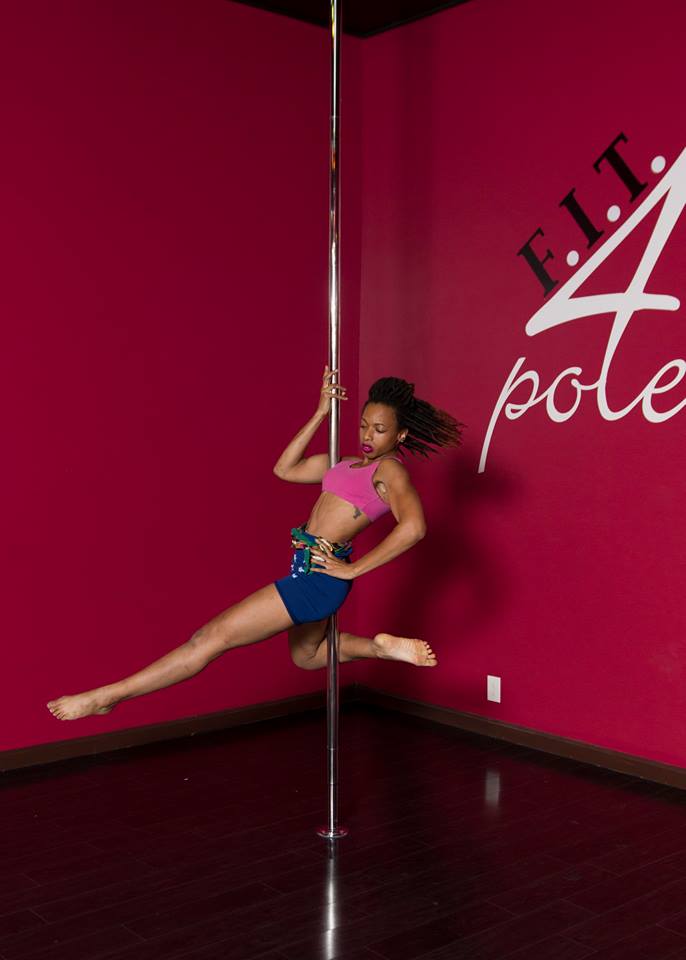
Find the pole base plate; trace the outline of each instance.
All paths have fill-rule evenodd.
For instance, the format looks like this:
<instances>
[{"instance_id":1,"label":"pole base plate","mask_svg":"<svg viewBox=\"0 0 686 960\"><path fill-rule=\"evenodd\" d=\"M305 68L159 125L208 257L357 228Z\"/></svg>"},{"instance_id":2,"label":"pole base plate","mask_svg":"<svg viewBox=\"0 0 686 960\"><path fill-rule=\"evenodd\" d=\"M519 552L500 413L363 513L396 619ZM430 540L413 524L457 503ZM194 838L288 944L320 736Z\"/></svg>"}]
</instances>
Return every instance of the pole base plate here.
<instances>
[{"instance_id":1,"label":"pole base plate","mask_svg":"<svg viewBox=\"0 0 686 960\"><path fill-rule=\"evenodd\" d=\"M329 839L336 839L344 837L348 835L349 831L344 827L339 826L332 831L331 832L328 825L317 828L316 832L321 837Z\"/></svg>"}]
</instances>

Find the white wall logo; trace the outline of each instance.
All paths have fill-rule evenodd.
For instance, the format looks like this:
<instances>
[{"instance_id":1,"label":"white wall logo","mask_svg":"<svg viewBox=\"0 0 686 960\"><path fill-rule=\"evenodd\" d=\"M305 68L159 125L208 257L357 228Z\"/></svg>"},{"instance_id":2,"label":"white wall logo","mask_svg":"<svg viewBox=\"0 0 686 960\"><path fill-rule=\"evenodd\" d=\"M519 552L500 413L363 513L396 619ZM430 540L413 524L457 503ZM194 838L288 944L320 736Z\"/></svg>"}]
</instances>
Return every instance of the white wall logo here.
<instances>
[{"instance_id":1,"label":"white wall logo","mask_svg":"<svg viewBox=\"0 0 686 960\"><path fill-rule=\"evenodd\" d=\"M627 406L619 410L611 410L607 399L606 386L613 357L622 336L635 312L643 310L674 311L679 310L680 300L668 293L646 293L645 289L654 267L686 203L686 152L685 148L662 178L627 219L559 289L528 320L524 331L532 337L556 326L600 314L611 314L612 323L599 378L593 383L581 383L582 367L572 366L564 369L543 392L538 373L532 369L519 373L527 357L519 357L512 368L493 410L483 444L478 472L483 472L494 431L502 411L510 421L519 418L530 408L545 400L547 416L555 422L562 422L574 416L584 391L595 391L599 413L607 421L622 419L640 402L644 419L657 424L674 416L686 405L686 398L662 413L652 409L651 396L671 391L686 373L686 360L679 358L666 362ZM613 253L661 200L662 207L633 276L624 291L574 297L578 289ZM632 204L648 185L640 182L617 151L617 144L627 138L621 133L593 166L598 172L604 163L617 174L629 191ZM539 228L518 252L543 286L546 299L559 282L550 275L545 263L554 258L549 248L541 260L531 245L544 232ZM573 190L560 203L570 214L585 236L590 249L604 233L595 227L576 199ZM560 410L555 403L555 390L566 377L576 392L574 403L568 410ZM522 403L507 402L512 393L526 381L530 384L530 396ZM664 157L655 157L650 169L657 174L665 169ZM619 207L608 208L607 217L611 222L619 218ZM567 263L573 267L580 258L575 250L567 254Z\"/></svg>"}]
</instances>

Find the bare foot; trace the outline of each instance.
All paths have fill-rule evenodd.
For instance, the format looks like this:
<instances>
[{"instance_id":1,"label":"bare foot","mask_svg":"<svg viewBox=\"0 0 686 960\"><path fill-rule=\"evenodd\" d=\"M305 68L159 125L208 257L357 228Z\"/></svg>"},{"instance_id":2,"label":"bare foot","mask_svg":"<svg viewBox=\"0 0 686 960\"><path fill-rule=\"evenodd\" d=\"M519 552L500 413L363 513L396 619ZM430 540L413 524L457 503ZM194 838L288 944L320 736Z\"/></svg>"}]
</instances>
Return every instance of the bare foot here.
<instances>
[{"instance_id":1,"label":"bare foot","mask_svg":"<svg viewBox=\"0 0 686 960\"><path fill-rule=\"evenodd\" d=\"M109 701L100 688L75 695L62 696L56 700L48 702L47 707L54 716L62 720L76 719L95 714L102 714L109 713L117 704Z\"/></svg>"},{"instance_id":2,"label":"bare foot","mask_svg":"<svg viewBox=\"0 0 686 960\"><path fill-rule=\"evenodd\" d=\"M377 657L387 659L403 661L419 666L428 666L432 667L437 665L437 659L428 643L422 640L395 636L387 633L378 633L373 639L373 644Z\"/></svg>"}]
</instances>

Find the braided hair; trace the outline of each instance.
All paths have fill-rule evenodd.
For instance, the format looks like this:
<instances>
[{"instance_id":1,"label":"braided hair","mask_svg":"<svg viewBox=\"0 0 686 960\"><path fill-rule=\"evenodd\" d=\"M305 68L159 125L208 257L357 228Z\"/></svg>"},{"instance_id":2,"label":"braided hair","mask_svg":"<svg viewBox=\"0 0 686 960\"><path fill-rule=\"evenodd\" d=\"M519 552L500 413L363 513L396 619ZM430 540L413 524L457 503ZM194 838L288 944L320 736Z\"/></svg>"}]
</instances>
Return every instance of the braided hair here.
<instances>
[{"instance_id":1,"label":"braided hair","mask_svg":"<svg viewBox=\"0 0 686 960\"><path fill-rule=\"evenodd\" d=\"M398 425L398 433L407 427L408 432L404 442L397 448L402 452L405 448L414 454L419 454L428 460L429 454L437 452L431 447L457 447L462 443L461 428L466 426L444 410L435 407L427 401L414 396L414 384L398 377L383 377L375 381L370 388L365 406L369 403L381 403L394 409Z\"/></svg>"}]
</instances>

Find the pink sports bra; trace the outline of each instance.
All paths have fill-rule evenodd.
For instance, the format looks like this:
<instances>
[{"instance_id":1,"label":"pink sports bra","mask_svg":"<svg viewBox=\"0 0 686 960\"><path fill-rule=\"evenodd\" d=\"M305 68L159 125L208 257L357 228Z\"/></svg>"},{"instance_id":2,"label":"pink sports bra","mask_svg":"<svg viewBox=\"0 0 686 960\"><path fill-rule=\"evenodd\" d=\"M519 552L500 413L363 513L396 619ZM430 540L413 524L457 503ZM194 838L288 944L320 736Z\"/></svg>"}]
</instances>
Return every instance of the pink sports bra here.
<instances>
[{"instance_id":1,"label":"pink sports bra","mask_svg":"<svg viewBox=\"0 0 686 960\"><path fill-rule=\"evenodd\" d=\"M369 472L369 467L377 467L381 460L372 461L365 467L350 468L355 461L351 460L342 460L326 471L322 480L322 490L331 492L355 506L364 513L372 522L390 510L390 506L383 501L376 491L373 482L373 473ZM401 462L399 457L385 457L381 459L395 459Z\"/></svg>"}]
</instances>

